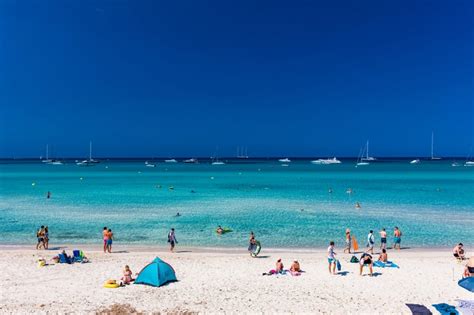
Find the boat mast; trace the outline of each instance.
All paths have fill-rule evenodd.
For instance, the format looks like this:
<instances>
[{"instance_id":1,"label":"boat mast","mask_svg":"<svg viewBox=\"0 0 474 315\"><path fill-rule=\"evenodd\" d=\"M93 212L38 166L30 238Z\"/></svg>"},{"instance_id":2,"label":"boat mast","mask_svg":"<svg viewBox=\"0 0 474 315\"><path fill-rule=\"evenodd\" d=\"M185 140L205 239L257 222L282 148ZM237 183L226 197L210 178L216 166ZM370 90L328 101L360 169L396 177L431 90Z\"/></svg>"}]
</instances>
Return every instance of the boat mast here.
<instances>
[{"instance_id":1,"label":"boat mast","mask_svg":"<svg viewBox=\"0 0 474 315\"><path fill-rule=\"evenodd\" d=\"M47 143L46 148L46 160L50 159L49 158L49 146Z\"/></svg>"},{"instance_id":2,"label":"boat mast","mask_svg":"<svg viewBox=\"0 0 474 315\"><path fill-rule=\"evenodd\" d=\"M92 158L92 141L90 141L90 146L89 159L91 162Z\"/></svg>"},{"instance_id":3,"label":"boat mast","mask_svg":"<svg viewBox=\"0 0 474 315\"><path fill-rule=\"evenodd\" d=\"M369 142L367 139L367 144L366 145L367 147L366 156L367 161L369 157Z\"/></svg>"},{"instance_id":4,"label":"boat mast","mask_svg":"<svg viewBox=\"0 0 474 315\"><path fill-rule=\"evenodd\" d=\"M434 149L433 151L434 143L434 133L432 130L431 145L431 159L435 158L434 157Z\"/></svg>"}]
</instances>

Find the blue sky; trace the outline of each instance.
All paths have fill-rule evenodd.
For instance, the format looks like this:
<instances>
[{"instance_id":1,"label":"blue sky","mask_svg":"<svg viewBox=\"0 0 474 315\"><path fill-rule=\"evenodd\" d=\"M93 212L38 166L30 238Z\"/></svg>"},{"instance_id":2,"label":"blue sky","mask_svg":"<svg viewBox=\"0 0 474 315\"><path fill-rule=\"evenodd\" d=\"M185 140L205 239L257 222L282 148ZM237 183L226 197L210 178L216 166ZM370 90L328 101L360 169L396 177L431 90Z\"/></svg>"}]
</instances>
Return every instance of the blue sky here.
<instances>
[{"instance_id":1,"label":"blue sky","mask_svg":"<svg viewBox=\"0 0 474 315\"><path fill-rule=\"evenodd\" d=\"M235 155L237 146L245 145L252 156L355 156L368 138L371 143L371 154L378 156L429 156L432 129L435 133L437 155L466 156L474 143L473 76L473 19L474 5L471 1L167 1L0 1L0 157L36 157L43 154L48 142L57 157L82 156L88 153L88 141L93 140L97 156L210 156L218 145L221 156Z\"/></svg>"}]
</instances>

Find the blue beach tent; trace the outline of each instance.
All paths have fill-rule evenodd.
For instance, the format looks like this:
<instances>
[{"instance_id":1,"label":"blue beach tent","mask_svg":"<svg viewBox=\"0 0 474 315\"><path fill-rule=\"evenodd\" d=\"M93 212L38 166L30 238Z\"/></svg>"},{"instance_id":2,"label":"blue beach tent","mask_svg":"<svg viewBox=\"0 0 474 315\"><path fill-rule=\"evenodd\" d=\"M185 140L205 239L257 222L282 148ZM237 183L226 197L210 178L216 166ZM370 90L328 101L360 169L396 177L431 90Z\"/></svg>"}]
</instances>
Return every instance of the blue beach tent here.
<instances>
[{"instance_id":1,"label":"blue beach tent","mask_svg":"<svg viewBox=\"0 0 474 315\"><path fill-rule=\"evenodd\" d=\"M169 282L177 281L174 269L167 263L156 257L152 262L143 268L135 280L135 284L142 284L159 287Z\"/></svg>"},{"instance_id":2,"label":"blue beach tent","mask_svg":"<svg viewBox=\"0 0 474 315\"><path fill-rule=\"evenodd\" d=\"M474 292L474 277L468 277L458 281L458 285L471 292Z\"/></svg>"}]
</instances>

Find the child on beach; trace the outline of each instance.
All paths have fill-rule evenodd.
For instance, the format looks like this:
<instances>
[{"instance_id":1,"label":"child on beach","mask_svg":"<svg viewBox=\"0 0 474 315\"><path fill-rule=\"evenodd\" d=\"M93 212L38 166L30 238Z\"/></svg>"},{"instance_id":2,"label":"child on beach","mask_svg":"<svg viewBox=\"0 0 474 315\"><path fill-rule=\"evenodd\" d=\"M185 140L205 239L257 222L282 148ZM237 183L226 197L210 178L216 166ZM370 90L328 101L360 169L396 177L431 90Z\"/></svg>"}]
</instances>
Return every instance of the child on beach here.
<instances>
[{"instance_id":1,"label":"child on beach","mask_svg":"<svg viewBox=\"0 0 474 315\"><path fill-rule=\"evenodd\" d=\"M398 245L398 250L402 249L401 248L401 238L402 234L399 228L397 227L395 227L394 230L394 243L393 248L396 250Z\"/></svg>"},{"instance_id":2,"label":"child on beach","mask_svg":"<svg viewBox=\"0 0 474 315\"><path fill-rule=\"evenodd\" d=\"M123 277L121 279L124 285L128 285L129 284L133 281L132 276L132 272L129 267L130 266L126 265L123 272Z\"/></svg>"},{"instance_id":3,"label":"child on beach","mask_svg":"<svg viewBox=\"0 0 474 315\"><path fill-rule=\"evenodd\" d=\"M327 250L328 252L328 258L329 267L328 265L329 271L329 273L334 275L337 273L335 272L336 266L336 260L335 256L336 254L334 250L335 246L335 245L334 241L331 241L329 246Z\"/></svg>"},{"instance_id":4,"label":"child on beach","mask_svg":"<svg viewBox=\"0 0 474 315\"><path fill-rule=\"evenodd\" d=\"M387 237L386 229L384 227L379 233L381 238L381 242L380 249L386 249Z\"/></svg>"},{"instance_id":5,"label":"child on beach","mask_svg":"<svg viewBox=\"0 0 474 315\"><path fill-rule=\"evenodd\" d=\"M350 229L346 229L345 236L345 244L346 246L343 252L346 253L346 250L349 253L351 253L351 238Z\"/></svg>"},{"instance_id":6,"label":"child on beach","mask_svg":"<svg viewBox=\"0 0 474 315\"><path fill-rule=\"evenodd\" d=\"M464 244L460 243L454 247L453 251L453 255L456 259L460 260L464 260L465 258L464 252L463 245Z\"/></svg>"}]
</instances>

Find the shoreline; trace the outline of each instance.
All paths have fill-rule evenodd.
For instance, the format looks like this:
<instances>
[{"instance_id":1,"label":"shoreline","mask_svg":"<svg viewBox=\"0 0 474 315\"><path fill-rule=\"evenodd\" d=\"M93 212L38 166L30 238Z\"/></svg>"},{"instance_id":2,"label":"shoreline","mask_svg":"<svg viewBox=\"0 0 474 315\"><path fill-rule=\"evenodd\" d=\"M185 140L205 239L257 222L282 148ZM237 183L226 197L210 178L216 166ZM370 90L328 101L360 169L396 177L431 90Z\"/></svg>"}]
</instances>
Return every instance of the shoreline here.
<instances>
[{"instance_id":1,"label":"shoreline","mask_svg":"<svg viewBox=\"0 0 474 315\"><path fill-rule=\"evenodd\" d=\"M41 249L36 250L36 244L27 245L21 244L0 244L0 250L33 250L47 253L62 250L68 250L79 249L96 252L102 252L102 244L96 244L51 244L47 250ZM230 254L247 253L247 247L224 247L192 246L181 246L178 244L175 248L175 252L185 251L185 252L208 253L226 253ZM112 253L117 252L129 251L140 252L169 252L169 246L157 245L116 244L114 244ZM326 253L327 247L298 248L284 247L266 247L262 246L262 252L273 253L296 253L309 254L313 253L317 254L322 253ZM453 246L425 247L401 247L401 251L386 247L391 252L447 252L451 253ZM364 252L365 247L360 247L356 254ZM342 247L336 247L336 252L341 252L345 249ZM374 247L375 254L380 251L379 247ZM463 244L467 248L473 247L468 244Z\"/></svg>"}]
</instances>

